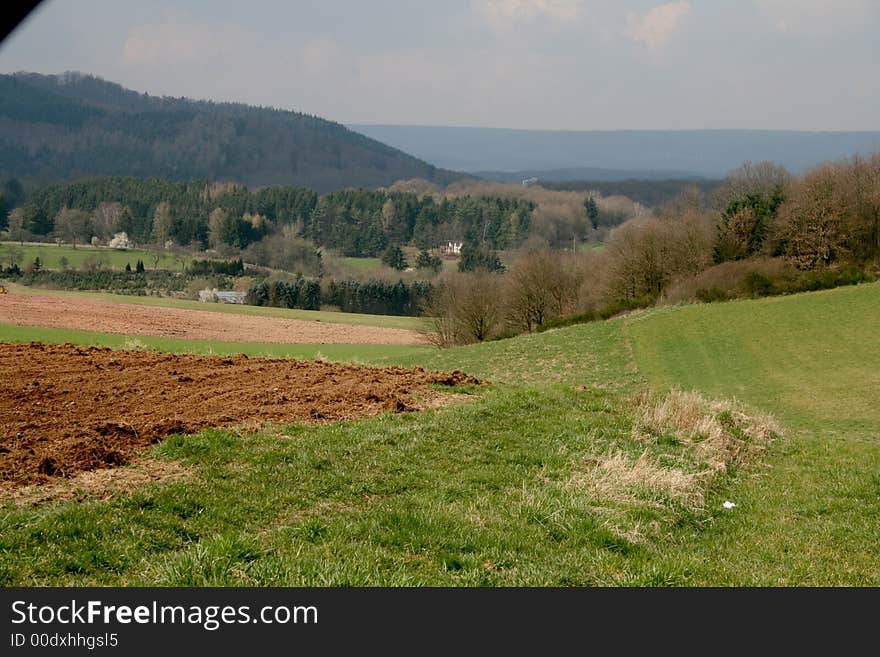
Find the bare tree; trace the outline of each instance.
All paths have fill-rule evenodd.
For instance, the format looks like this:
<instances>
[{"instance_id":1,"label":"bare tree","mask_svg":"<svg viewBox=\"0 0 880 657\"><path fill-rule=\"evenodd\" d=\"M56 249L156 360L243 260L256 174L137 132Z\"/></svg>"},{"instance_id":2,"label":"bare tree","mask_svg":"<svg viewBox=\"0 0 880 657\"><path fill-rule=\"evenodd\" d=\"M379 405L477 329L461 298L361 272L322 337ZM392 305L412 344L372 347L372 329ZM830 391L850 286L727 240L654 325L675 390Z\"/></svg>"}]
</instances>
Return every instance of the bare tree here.
<instances>
[{"instance_id":1,"label":"bare tree","mask_svg":"<svg viewBox=\"0 0 880 657\"><path fill-rule=\"evenodd\" d=\"M530 332L551 318L574 312L578 305L579 280L576 269L576 260L573 256L552 251L546 250L526 255L518 260L507 277L507 318L510 325L516 329Z\"/></svg>"},{"instance_id":2,"label":"bare tree","mask_svg":"<svg viewBox=\"0 0 880 657\"><path fill-rule=\"evenodd\" d=\"M498 333L503 315L503 282L501 276L485 272L463 274L459 273L452 274L443 281L435 293L427 311L431 319L433 333L429 336L435 344L442 347L479 342L489 339Z\"/></svg>"},{"instance_id":3,"label":"bare tree","mask_svg":"<svg viewBox=\"0 0 880 657\"><path fill-rule=\"evenodd\" d=\"M91 232L89 217L88 213L81 210L69 208L65 206L58 213L55 218L54 225L55 233L65 241L71 243L75 249L77 241L89 239Z\"/></svg>"},{"instance_id":4,"label":"bare tree","mask_svg":"<svg viewBox=\"0 0 880 657\"><path fill-rule=\"evenodd\" d=\"M25 238L25 219L24 210L21 208L16 208L9 213L8 218L8 223L7 227L10 239L14 241L19 241L22 245Z\"/></svg>"},{"instance_id":5,"label":"bare tree","mask_svg":"<svg viewBox=\"0 0 880 657\"><path fill-rule=\"evenodd\" d=\"M99 236L102 240L109 240L113 235L121 230L120 226L120 222L123 212L123 207L120 203L114 202L101 202L92 214L92 228L95 234Z\"/></svg>"},{"instance_id":6,"label":"bare tree","mask_svg":"<svg viewBox=\"0 0 880 657\"><path fill-rule=\"evenodd\" d=\"M606 247L607 253L608 296L611 301L660 296L674 277L697 273L711 264L713 240L712 218L706 215L692 213L679 218L664 220L655 219L630 221L613 231Z\"/></svg>"},{"instance_id":7,"label":"bare tree","mask_svg":"<svg viewBox=\"0 0 880 657\"><path fill-rule=\"evenodd\" d=\"M793 179L791 175L785 167L768 161L758 163L746 162L729 174L724 184L712 194L712 206L718 210L725 211L732 201L751 195L759 194L769 198L777 190L787 190Z\"/></svg>"},{"instance_id":8,"label":"bare tree","mask_svg":"<svg viewBox=\"0 0 880 657\"><path fill-rule=\"evenodd\" d=\"M156 207L154 214L152 229L152 236L153 242L160 246L164 246L170 237L172 220L170 204L166 201L161 201Z\"/></svg>"},{"instance_id":9,"label":"bare tree","mask_svg":"<svg viewBox=\"0 0 880 657\"><path fill-rule=\"evenodd\" d=\"M209 214L208 229L208 233L209 245L214 248L220 247L223 243L223 237L228 216L226 211L223 208L217 207Z\"/></svg>"}]
</instances>

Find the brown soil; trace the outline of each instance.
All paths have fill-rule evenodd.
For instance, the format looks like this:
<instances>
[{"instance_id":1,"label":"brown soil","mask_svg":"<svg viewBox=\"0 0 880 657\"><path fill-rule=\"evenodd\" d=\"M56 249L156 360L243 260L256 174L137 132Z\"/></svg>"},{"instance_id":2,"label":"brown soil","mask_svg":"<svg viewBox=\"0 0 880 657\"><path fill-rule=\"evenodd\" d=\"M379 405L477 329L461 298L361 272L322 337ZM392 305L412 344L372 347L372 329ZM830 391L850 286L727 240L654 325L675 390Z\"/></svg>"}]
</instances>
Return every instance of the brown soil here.
<instances>
[{"instance_id":1,"label":"brown soil","mask_svg":"<svg viewBox=\"0 0 880 657\"><path fill-rule=\"evenodd\" d=\"M141 305L46 295L25 295L9 293L0 296L0 322L18 325L73 329L130 335L139 335L233 342L255 342L293 344L376 344L403 345L426 344L426 337L413 330L353 325L197 310Z\"/></svg>"},{"instance_id":2,"label":"brown soil","mask_svg":"<svg viewBox=\"0 0 880 657\"><path fill-rule=\"evenodd\" d=\"M119 351L70 345L18 344L0 343L0 481L17 486L71 476L75 473L124 464L145 448L172 434L186 434L210 427L297 421L316 422L352 419L388 411L402 412L436 405L442 394L430 388L429 384L453 385L479 382L460 372L427 372L423 369L373 368L309 361L257 359L245 356L217 357Z\"/></svg>"}]
</instances>

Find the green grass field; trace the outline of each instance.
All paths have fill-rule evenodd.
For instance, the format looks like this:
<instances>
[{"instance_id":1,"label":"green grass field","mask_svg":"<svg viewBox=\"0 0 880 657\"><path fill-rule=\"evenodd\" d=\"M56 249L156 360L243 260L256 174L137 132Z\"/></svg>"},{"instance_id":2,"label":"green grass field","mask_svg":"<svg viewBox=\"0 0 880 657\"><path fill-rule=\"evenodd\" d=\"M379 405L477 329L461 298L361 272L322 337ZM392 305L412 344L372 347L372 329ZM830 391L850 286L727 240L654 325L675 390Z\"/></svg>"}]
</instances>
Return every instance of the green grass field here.
<instances>
[{"instance_id":1,"label":"green grass field","mask_svg":"<svg viewBox=\"0 0 880 657\"><path fill-rule=\"evenodd\" d=\"M0 323L0 342L27 342L36 341L53 344L69 343L87 346L105 346L115 349L150 349L169 352L210 355L232 355L244 353L250 356L271 358L318 359L345 362L374 362L382 358L394 359L419 356L433 351L433 347L371 344L287 344L205 341L147 336L134 336L52 328L24 327Z\"/></svg>"},{"instance_id":2,"label":"green grass field","mask_svg":"<svg viewBox=\"0 0 880 657\"><path fill-rule=\"evenodd\" d=\"M20 245L15 242L1 242L0 247L0 262L5 266L9 266L12 249L21 256L19 263L22 267L39 257L44 268L51 269L63 269L62 259L67 258L67 268L78 269L90 259L95 262L99 259L105 268L121 270L129 263L134 270L137 261L142 260L146 268L151 269L156 268L155 252L139 249L122 250L84 245L75 246L48 244L28 244ZM178 271L183 270L191 258L187 257L176 257L172 254L161 253L157 268Z\"/></svg>"},{"instance_id":3,"label":"green grass field","mask_svg":"<svg viewBox=\"0 0 880 657\"><path fill-rule=\"evenodd\" d=\"M342 256L337 258L339 263L346 268L356 271L370 271L379 270L383 267L380 258L360 257L348 257Z\"/></svg>"},{"instance_id":4,"label":"green grass field","mask_svg":"<svg viewBox=\"0 0 880 657\"><path fill-rule=\"evenodd\" d=\"M57 502L34 507L3 506L0 515L0 582L7 586L45 584L290 585L880 585L880 549L875 538L880 521L880 413L878 401L880 285L872 284L792 297L650 310L614 320L452 350L377 351L362 360L468 371L491 380L491 386L465 390L472 402L430 411L323 426L292 425L255 433L215 430L170 439L154 449L153 456L191 467L190 478L100 500ZM735 397L778 417L786 429L754 463L708 477L704 455L709 442L666 425L645 429L640 414L646 385L660 393L675 388L699 390L714 397ZM727 427L736 416L724 411L714 418ZM176 350L184 346L168 343L157 347Z\"/></svg>"},{"instance_id":5,"label":"green grass field","mask_svg":"<svg viewBox=\"0 0 880 657\"><path fill-rule=\"evenodd\" d=\"M423 318L323 311L317 311L231 304L211 303L162 297L138 296L96 292L49 290L12 284L8 288L17 294L50 295L132 304L249 315L274 317L333 323L419 330L425 329L428 325Z\"/></svg>"}]
</instances>

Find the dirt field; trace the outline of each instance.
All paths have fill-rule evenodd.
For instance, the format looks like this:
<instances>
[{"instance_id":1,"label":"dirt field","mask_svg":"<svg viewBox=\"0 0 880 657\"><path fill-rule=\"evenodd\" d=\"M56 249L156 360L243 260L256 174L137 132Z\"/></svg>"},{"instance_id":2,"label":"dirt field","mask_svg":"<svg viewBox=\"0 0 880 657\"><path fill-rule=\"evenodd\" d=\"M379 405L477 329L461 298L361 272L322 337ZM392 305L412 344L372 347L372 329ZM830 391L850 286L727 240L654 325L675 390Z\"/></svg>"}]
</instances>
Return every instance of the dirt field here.
<instances>
[{"instance_id":1,"label":"dirt field","mask_svg":"<svg viewBox=\"0 0 880 657\"><path fill-rule=\"evenodd\" d=\"M461 372L443 373L397 368L368 368L328 363L234 357L189 356L60 345L0 343L0 481L7 487L35 483L90 470L124 464L145 448L174 433L190 433L209 427L220 427L249 423L346 420L388 411L401 412L439 404L444 395L428 387L432 383L448 385L478 382Z\"/></svg>"},{"instance_id":2,"label":"dirt field","mask_svg":"<svg viewBox=\"0 0 880 657\"><path fill-rule=\"evenodd\" d=\"M426 343L425 337L417 332L403 329L336 324L280 318L118 303L44 295L23 295L10 293L0 296L0 323L30 326L73 329L130 335L140 335L234 342L258 342L293 344L368 344L413 345Z\"/></svg>"}]
</instances>

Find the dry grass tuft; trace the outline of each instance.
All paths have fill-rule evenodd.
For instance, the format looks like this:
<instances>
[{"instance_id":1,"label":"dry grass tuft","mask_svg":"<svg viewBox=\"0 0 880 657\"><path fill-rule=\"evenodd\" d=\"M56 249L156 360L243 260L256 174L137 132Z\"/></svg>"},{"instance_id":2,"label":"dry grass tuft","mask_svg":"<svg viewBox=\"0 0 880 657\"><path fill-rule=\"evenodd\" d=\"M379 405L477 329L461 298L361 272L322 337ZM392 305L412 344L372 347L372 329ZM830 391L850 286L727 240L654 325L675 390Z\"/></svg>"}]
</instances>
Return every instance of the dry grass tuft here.
<instances>
[{"instance_id":1,"label":"dry grass tuft","mask_svg":"<svg viewBox=\"0 0 880 657\"><path fill-rule=\"evenodd\" d=\"M572 485L596 498L627 504L637 503L641 505L662 506L663 501L672 501L689 508L701 508L704 500L702 481L703 473L687 473L680 469L665 467L657 463L645 452L634 460L622 451L613 450L601 456L588 460L586 469L575 474Z\"/></svg>"},{"instance_id":2,"label":"dry grass tuft","mask_svg":"<svg viewBox=\"0 0 880 657\"><path fill-rule=\"evenodd\" d=\"M675 512L675 508L698 512L705 508L706 496L715 477L727 472L731 465L744 465L753 460L781 430L772 417L761 414L749 414L733 402L708 400L697 393L674 391L663 397L645 395L637 399L633 414L632 438L644 447L638 457L614 447L604 454L588 458L568 483L570 487L612 507L638 507ZM670 445L670 452L663 453L662 445Z\"/></svg>"},{"instance_id":3,"label":"dry grass tuft","mask_svg":"<svg viewBox=\"0 0 880 657\"><path fill-rule=\"evenodd\" d=\"M752 460L755 455L763 451L774 436L781 434L781 430L774 418L765 414L748 414L738 405L729 401L708 400L696 392L684 392L675 390L660 399L645 395L637 401L632 432L633 438L641 442L654 443L662 436L671 436L694 451L698 460L712 470L724 473L731 464L745 464Z\"/></svg>"}]
</instances>

